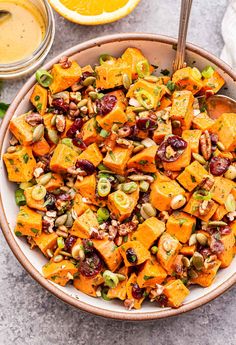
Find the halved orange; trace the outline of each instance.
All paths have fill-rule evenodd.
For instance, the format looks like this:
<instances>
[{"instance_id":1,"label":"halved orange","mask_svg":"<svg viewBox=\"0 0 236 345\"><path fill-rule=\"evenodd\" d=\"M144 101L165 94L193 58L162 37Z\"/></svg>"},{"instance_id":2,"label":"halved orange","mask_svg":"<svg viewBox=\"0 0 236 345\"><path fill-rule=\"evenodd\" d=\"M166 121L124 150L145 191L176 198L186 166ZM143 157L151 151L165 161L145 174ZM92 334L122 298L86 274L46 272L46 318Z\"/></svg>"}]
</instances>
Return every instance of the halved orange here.
<instances>
[{"instance_id":1,"label":"halved orange","mask_svg":"<svg viewBox=\"0 0 236 345\"><path fill-rule=\"evenodd\" d=\"M103 24L115 21L127 15L136 7L140 0L49 0L50 3L55 10L65 18L73 22L85 25L94 25Z\"/></svg>"}]
</instances>

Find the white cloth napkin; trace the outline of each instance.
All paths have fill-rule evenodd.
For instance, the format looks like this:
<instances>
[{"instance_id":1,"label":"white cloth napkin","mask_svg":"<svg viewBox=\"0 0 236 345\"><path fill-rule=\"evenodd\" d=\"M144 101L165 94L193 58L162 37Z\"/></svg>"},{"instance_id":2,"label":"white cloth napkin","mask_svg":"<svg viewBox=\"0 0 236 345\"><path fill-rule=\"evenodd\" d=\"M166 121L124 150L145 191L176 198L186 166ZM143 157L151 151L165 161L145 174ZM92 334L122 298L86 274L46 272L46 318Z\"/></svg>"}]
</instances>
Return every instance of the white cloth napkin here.
<instances>
[{"instance_id":1,"label":"white cloth napkin","mask_svg":"<svg viewBox=\"0 0 236 345\"><path fill-rule=\"evenodd\" d=\"M236 71L236 0L230 0L229 4L223 19L222 24L222 33L223 39L225 44L220 57L223 60L227 63Z\"/></svg>"}]
</instances>

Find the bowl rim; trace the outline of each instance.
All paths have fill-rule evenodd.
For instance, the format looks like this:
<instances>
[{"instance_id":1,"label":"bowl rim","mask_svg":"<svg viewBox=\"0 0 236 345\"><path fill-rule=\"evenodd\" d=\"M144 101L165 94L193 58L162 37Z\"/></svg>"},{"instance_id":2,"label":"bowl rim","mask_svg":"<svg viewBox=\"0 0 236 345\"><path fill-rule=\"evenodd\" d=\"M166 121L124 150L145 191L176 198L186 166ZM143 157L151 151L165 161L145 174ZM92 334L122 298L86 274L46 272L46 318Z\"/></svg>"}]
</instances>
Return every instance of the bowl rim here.
<instances>
[{"instance_id":1,"label":"bowl rim","mask_svg":"<svg viewBox=\"0 0 236 345\"><path fill-rule=\"evenodd\" d=\"M236 283L236 272L234 274L214 290L196 300L184 305L177 309L165 309L158 311L143 313L138 313L134 311L131 313L112 311L105 308L101 308L81 301L65 293L43 277L30 262L21 250L16 241L11 230L5 213L1 193L0 196L0 222L4 236L8 244L16 258L31 276L35 280L42 286L58 298L70 305L85 311L96 315L113 319L135 321L144 321L165 318L181 314L194 309L209 302L220 295ZM87 41L70 48L53 58L41 68L48 69L59 60L61 56L71 56L82 51L101 45L108 43L125 41L129 40L138 41L154 41L174 46L177 42L177 39L167 36L144 33L125 33L121 34L109 35ZM4 118L0 131L0 152L2 152L2 148L5 137L8 130L9 121L26 94L27 94L36 81L35 76L32 76L22 87L13 101ZM195 45L188 43L186 49L199 55L223 70L226 73L236 82L236 74L230 66L209 52Z\"/></svg>"}]
</instances>

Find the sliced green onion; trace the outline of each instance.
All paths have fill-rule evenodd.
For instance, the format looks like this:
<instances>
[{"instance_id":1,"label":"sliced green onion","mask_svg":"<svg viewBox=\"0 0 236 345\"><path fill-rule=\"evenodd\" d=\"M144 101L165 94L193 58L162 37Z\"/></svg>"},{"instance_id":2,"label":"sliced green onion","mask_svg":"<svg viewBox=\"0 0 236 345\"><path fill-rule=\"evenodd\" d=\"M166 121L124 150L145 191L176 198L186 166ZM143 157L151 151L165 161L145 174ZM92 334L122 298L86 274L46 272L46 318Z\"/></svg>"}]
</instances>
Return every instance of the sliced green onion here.
<instances>
[{"instance_id":1,"label":"sliced green onion","mask_svg":"<svg viewBox=\"0 0 236 345\"><path fill-rule=\"evenodd\" d=\"M105 170L107 170L105 171L109 170L104 164L100 163L98 166L98 168L100 171Z\"/></svg>"},{"instance_id":2,"label":"sliced green onion","mask_svg":"<svg viewBox=\"0 0 236 345\"><path fill-rule=\"evenodd\" d=\"M32 190L31 195L34 200L39 201L43 199L44 199L44 196L45 198L47 192L46 188L42 185L36 185Z\"/></svg>"},{"instance_id":3,"label":"sliced green onion","mask_svg":"<svg viewBox=\"0 0 236 345\"><path fill-rule=\"evenodd\" d=\"M17 189L15 192L15 199L16 203L18 206L22 206L26 204L26 199L24 194L24 190L22 189Z\"/></svg>"},{"instance_id":4,"label":"sliced green onion","mask_svg":"<svg viewBox=\"0 0 236 345\"><path fill-rule=\"evenodd\" d=\"M174 91L176 86L175 83L170 80L169 80L166 85L166 86L169 90L169 91L173 92Z\"/></svg>"},{"instance_id":5,"label":"sliced green onion","mask_svg":"<svg viewBox=\"0 0 236 345\"><path fill-rule=\"evenodd\" d=\"M143 61L139 61L136 65L136 69L139 77L142 78L146 77L150 75L150 66L148 62L146 61L148 60L141 60Z\"/></svg>"},{"instance_id":6,"label":"sliced green onion","mask_svg":"<svg viewBox=\"0 0 236 345\"><path fill-rule=\"evenodd\" d=\"M202 76L202 75L198 68L194 67L193 67L191 72L193 77L197 80L201 80Z\"/></svg>"},{"instance_id":7,"label":"sliced green onion","mask_svg":"<svg viewBox=\"0 0 236 345\"><path fill-rule=\"evenodd\" d=\"M119 280L116 274L108 270L104 271L103 275L104 283L105 285L111 288L115 288L118 285L119 281Z\"/></svg>"},{"instance_id":8,"label":"sliced green onion","mask_svg":"<svg viewBox=\"0 0 236 345\"><path fill-rule=\"evenodd\" d=\"M111 184L109 180L103 177L101 178L100 178L98 182L97 189L99 196L104 197L105 197L110 193L111 189Z\"/></svg>"},{"instance_id":9,"label":"sliced green onion","mask_svg":"<svg viewBox=\"0 0 236 345\"><path fill-rule=\"evenodd\" d=\"M209 192L202 190L198 190L200 191L196 191L193 195L193 197L195 200L199 200L201 201L205 200L207 201L211 200L212 196L213 195Z\"/></svg>"},{"instance_id":10,"label":"sliced green onion","mask_svg":"<svg viewBox=\"0 0 236 345\"><path fill-rule=\"evenodd\" d=\"M21 182L19 186L20 188L20 189L24 190L28 188L33 186L33 182Z\"/></svg>"},{"instance_id":11,"label":"sliced green onion","mask_svg":"<svg viewBox=\"0 0 236 345\"><path fill-rule=\"evenodd\" d=\"M110 133L104 129L102 129L99 134L100 134L101 137L106 138L110 135Z\"/></svg>"},{"instance_id":12,"label":"sliced green onion","mask_svg":"<svg viewBox=\"0 0 236 345\"><path fill-rule=\"evenodd\" d=\"M203 69L202 74L202 76L207 79L211 78L211 77L214 73L214 68L211 66L207 66Z\"/></svg>"},{"instance_id":13,"label":"sliced green onion","mask_svg":"<svg viewBox=\"0 0 236 345\"><path fill-rule=\"evenodd\" d=\"M36 79L41 86L45 87L49 87L51 84L53 80L53 76L48 72L45 70L40 70L40 69L36 71Z\"/></svg>"},{"instance_id":14,"label":"sliced green onion","mask_svg":"<svg viewBox=\"0 0 236 345\"><path fill-rule=\"evenodd\" d=\"M114 61L115 59L115 58L108 54L102 54L101 56L100 54L99 61L100 65L101 65L107 62L108 61Z\"/></svg>"},{"instance_id":15,"label":"sliced green onion","mask_svg":"<svg viewBox=\"0 0 236 345\"><path fill-rule=\"evenodd\" d=\"M130 205L130 199L125 193L121 191L116 191L118 192L114 193L114 199L115 203L119 205L120 207L124 208L128 208Z\"/></svg>"},{"instance_id":16,"label":"sliced green onion","mask_svg":"<svg viewBox=\"0 0 236 345\"><path fill-rule=\"evenodd\" d=\"M145 108L149 110L150 109L154 108L154 98L149 92L144 89L141 89L135 92L135 96L138 102Z\"/></svg>"},{"instance_id":17,"label":"sliced green onion","mask_svg":"<svg viewBox=\"0 0 236 345\"><path fill-rule=\"evenodd\" d=\"M107 297L107 295L109 288L108 287L104 287L101 292L101 297L106 301L110 301L111 299Z\"/></svg>"},{"instance_id":18,"label":"sliced green onion","mask_svg":"<svg viewBox=\"0 0 236 345\"><path fill-rule=\"evenodd\" d=\"M137 190L138 186L135 182L126 182L128 183L123 183L121 186L121 190L126 193L128 194L133 192Z\"/></svg>"},{"instance_id":19,"label":"sliced green onion","mask_svg":"<svg viewBox=\"0 0 236 345\"><path fill-rule=\"evenodd\" d=\"M102 222L106 221L109 217L110 216L109 212L107 208L102 207L98 209L97 212L97 216L100 221L101 219L101 223Z\"/></svg>"},{"instance_id":20,"label":"sliced green onion","mask_svg":"<svg viewBox=\"0 0 236 345\"><path fill-rule=\"evenodd\" d=\"M143 192L147 192L149 188L150 184L146 181L140 181L140 191Z\"/></svg>"},{"instance_id":21,"label":"sliced green onion","mask_svg":"<svg viewBox=\"0 0 236 345\"><path fill-rule=\"evenodd\" d=\"M58 237L57 240L57 244L60 249L63 249L65 245L64 239L62 237Z\"/></svg>"},{"instance_id":22,"label":"sliced green onion","mask_svg":"<svg viewBox=\"0 0 236 345\"><path fill-rule=\"evenodd\" d=\"M70 138L63 138L61 141L61 143L71 148L73 148L74 147L72 141L72 139Z\"/></svg>"}]
</instances>

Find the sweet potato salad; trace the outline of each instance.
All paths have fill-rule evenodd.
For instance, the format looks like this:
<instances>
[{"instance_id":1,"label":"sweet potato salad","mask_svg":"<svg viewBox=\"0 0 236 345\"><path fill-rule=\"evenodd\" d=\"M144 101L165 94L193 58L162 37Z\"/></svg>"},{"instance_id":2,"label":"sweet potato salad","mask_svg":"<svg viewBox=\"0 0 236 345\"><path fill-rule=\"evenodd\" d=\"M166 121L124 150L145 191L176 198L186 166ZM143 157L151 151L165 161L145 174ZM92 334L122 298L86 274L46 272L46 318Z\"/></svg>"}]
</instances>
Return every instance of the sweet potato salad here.
<instances>
[{"instance_id":1,"label":"sweet potato salad","mask_svg":"<svg viewBox=\"0 0 236 345\"><path fill-rule=\"evenodd\" d=\"M177 71L171 76L168 70L160 70L151 64L141 51L135 48L128 48L121 57L116 58L106 54L100 56L97 65L80 67L77 62L64 57L48 71L40 70L36 72L37 83L31 93L32 110L12 119L9 128L12 135L7 151L3 156L9 180L18 184L15 193L15 201L20 208L16 220L15 235L25 238L31 247L41 251L48 261L41 270L44 277L59 285L73 284L75 288L86 294L107 300L120 299L127 309L139 309L145 299L158 306L178 308L190 293L189 287L194 284L208 288L213 282L219 269L227 267L231 264L235 251L236 219L236 154L236 113L221 114L216 120L209 117L203 99L219 91L225 82L217 70L210 66L201 71L195 67L188 66Z\"/></svg>"}]
</instances>

